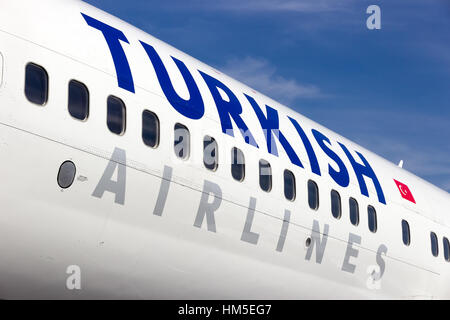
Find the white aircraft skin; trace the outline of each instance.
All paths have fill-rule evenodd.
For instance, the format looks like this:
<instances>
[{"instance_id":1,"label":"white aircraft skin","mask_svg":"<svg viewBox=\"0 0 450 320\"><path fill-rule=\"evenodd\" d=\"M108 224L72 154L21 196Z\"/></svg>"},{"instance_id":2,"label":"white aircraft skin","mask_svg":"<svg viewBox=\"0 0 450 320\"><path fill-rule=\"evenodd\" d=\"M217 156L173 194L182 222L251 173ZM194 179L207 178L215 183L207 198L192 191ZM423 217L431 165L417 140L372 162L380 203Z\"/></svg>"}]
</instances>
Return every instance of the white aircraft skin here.
<instances>
[{"instance_id":1,"label":"white aircraft skin","mask_svg":"<svg viewBox=\"0 0 450 320\"><path fill-rule=\"evenodd\" d=\"M444 259L443 237L450 237L449 194L358 145L120 20L81 1L69 0L0 0L0 179L0 299L7 299L117 299L450 299L450 263ZM185 99L189 98L187 87L171 56L184 62L198 85L205 104L205 115L197 121L180 114L165 97L152 64L139 41L152 45L164 63L177 93ZM223 133L215 102L199 70L225 83L238 98L243 108L241 115L260 147L256 148L245 142L234 123L234 137ZM277 139L278 157L269 153L259 120L244 94L251 95L262 108L267 104L278 111L281 130L299 157L304 167L293 165ZM130 43L121 42L131 69L135 88L134 93L120 87L111 54L102 32L88 25L81 13L122 31ZM49 76L49 98L43 107L29 102L24 93L25 67L30 61L44 67ZM83 82L90 92L90 109L87 121L73 119L67 110L68 84L71 78ZM343 143L360 164L356 151L364 155L376 174L384 193L386 205L380 202L372 178L364 178L370 196L363 195L351 163L337 142ZM350 184L343 189L329 176L328 165L339 170L314 139L311 129L318 130L330 139L330 147L342 160L349 172ZM111 133L106 126L106 101L109 94L121 98L127 106L126 132L121 136ZM141 138L141 115L146 108L157 114L160 122L160 145L156 148L146 147ZM115 168L113 180L124 172L126 189L123 205L114 192L105 191L100 197L93 195L109 165ZM189 128L191 137L190 158L184 161L174 157L173 128L178 121ZM213 136L219 145L219 165L216 171L207 170L202 163L204 135ZM229 161L232 146L241 149L245 156L246 174L244 182L233 180ZM288 117L295 119L302 127L312 145L320 166L321 175L313 173L305 147ZM74 161L77 169L75 180L70 188L62 189L56 184L59 166L66 160ZM273 187L269 193L259 188L258 163L261 158L272 165ZM287 168L295 174L297 195L294 201L285 200L283 189L283 172ZM318 184L320 199L319 210L313 210L308 205L307 182L310 178ZM339 191L342 201L342 218L336 219L331 215L331 189ZM81 289L68 290L68 266L79 266ZM349 220L349 197L357 198L360 210L360 224L354 227ZM200 207L214 202L221 203L213 213L213 226L208 215L195 226ZM372 205L377 210L378 228L376 234L368 230L367 205ZM408 185L417 204L402 198L393 178ZM401 222L408 220L411 231L411 245L403 245ZM431 254L430 231L438 235L439 257ZM159 194L167 197L160 207L160 215L154 214ZM307 239L312 237L312 245L306 246ZM257 200L252 214L252 198Z\"/></svg>"}]
</instances>

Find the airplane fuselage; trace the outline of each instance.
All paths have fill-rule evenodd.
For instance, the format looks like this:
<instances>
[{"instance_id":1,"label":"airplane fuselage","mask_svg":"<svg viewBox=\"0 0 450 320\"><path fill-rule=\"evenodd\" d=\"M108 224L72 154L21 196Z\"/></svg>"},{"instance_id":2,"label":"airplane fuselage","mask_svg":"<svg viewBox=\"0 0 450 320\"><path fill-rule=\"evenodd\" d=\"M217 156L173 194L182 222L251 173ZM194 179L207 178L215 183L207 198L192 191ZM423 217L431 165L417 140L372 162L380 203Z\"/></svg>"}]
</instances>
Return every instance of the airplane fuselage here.
<instances>
[{"instance_id":1,"label":"airplane fuselage","mask_svg":"<svg viewBox=\"0 0 450 320\"><path fill-rule=\"evenodd\" d=\"M139 30L83 2L47 0L39 1L3 1L0 16L0 151L2 161L0 199L3 205L0 215L0 298L78 298L217 299L384 298L450 298L448 250L445 241L450 235L450 219L445 213L450 204L448 194L367 150ZM88 112L82 120L70 112L71 84L74 80L88 91ZM234 149L242 154L246 169L232 164ZM46 79L48 87L28 87L39 75ZM110 96L123 104L122 114L113 113ZM436 257L431 250L432 232L437 236L439 250ZM405 240L405 221L408 226L409 241ZM34 78L29 73L29 65L35 68ZM34 95L39 88L43 96ZM180 126L183 139L178 138Z\"/></svg>"}]
</instances>

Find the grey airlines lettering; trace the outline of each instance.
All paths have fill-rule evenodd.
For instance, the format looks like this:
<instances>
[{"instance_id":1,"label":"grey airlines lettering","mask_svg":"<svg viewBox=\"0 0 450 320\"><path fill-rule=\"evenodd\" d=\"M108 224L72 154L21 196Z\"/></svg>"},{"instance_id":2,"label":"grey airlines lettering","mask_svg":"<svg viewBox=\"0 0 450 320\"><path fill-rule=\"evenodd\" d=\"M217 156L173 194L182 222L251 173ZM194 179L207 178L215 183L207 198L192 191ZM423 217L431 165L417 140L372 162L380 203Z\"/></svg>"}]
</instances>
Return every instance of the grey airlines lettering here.
<instances>
[{"instance_id":1,"label":"grey airlines lettering","mask_svg":"<svg viewBox=\"0 0 450 320\"><path fill-rule=\"evenodd\" d=\"M172 57L182 76L189 92L189 100L183 99L175 91L166 68L154 47L140 40L141 45L147 54L155 72L162 90L168 101L177 112L188 118L196 120L200 119L204 116L205 107L201 93L193 77L183 61ZM242 106L237 97L226 85L217 79L203 72L198 70L206 84L214 100L220 120L222 132L234 137L232 122L237 126L245 142L257 148L261 147L254 138L241 115L242 111ZM89 26L101 32L111 54L115 67L119 87L135 94L135 87L132 73L124 50L121 42L130 43L123 32L85 14L81 13L84 19ZM303 168L303 165L290 143L280 129L279 115L277 110L265 104L266 116L254 98L244 93L250 105L254 111L265 135L266 146L269 153L278 156L276 141L282 146L292 163L297 166ZM384 193L375 172L362 154L356 151L360 161L355 158L344 144L338 142L351 164L358 181L361 194L369 198L368 189L364 178L371 179L376 190L379 202L386 204ZM312 132L317 143L325 154L339 166L339 172L329 165L328 172L333 181L342 187L348 187L350 178L348 171L344 163L332 149L330 140L323 134L313 128ZM321 176L321 171L317 159L316 154L307 136L299 123L295 119L288 117L298 133L307 153L312 172ZM223 98L223 93L227 95L227 99Z\"/></svg>"},{"instance_id":2,"label":"grey airlines lettering","mask_svg":"<svg viewBox=\"0 0 450 320\"><path fill-rule=\"evenodd\" d=\"M107 166L91 196L98 198L102 198L105 192L114 194L116 203L124 205L126 190L126 151L115 147ZM195 216L193 226L211 233L217 233L216 214L220 215L220 208L224 199L220 185L204 179L202 190L197 190L200 194L197 212ZM331 229L329 224L325 224L321 231L320 222L314 219L309 238L310 242L304 259L319 264L323 263ZM260 237L264 237L264 233L258 233L254 226L254 222L257 212L257 199L250 196L240 240L256 246ZM342 264L341 271L353 274L356 272L358 256L361 248L362 239L360 235L349 233L345 253ZM387 254L388 248L382 243L377 249L375 265L368 266L368 271L367 288L372 289L379 289L380 281L386 271L386 263L382 256ZM164 166L161 182L153 212L154 216L163 217L166 204L172 182L172 167ZM289 229L291 212L285 209L284 218L282 220L275 251L282 253ZM116 180L111 179L117 170L117 176Z\"/></svg>"}]
</instances>

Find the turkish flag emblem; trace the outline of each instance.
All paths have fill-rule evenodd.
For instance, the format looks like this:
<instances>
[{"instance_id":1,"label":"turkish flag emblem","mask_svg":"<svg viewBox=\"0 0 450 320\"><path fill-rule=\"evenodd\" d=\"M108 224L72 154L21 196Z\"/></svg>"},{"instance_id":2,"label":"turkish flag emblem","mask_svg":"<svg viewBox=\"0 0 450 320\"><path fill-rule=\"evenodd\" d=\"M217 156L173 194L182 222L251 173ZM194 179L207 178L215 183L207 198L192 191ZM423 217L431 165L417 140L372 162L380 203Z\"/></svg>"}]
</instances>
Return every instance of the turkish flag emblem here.
<instances>
[{"instance_id":1,"label":"turkish flag emblem","mask_svg":"<svg viewBox=\"0 0 450 320\"><path fill-rule=\"evenodd\" d=\"M396 184L400 192L401 196L405 199L414 203L416 203L414 198L412 194L407 185L404 184L394 179L394 181Z\"/></svg>"}]
</instances>

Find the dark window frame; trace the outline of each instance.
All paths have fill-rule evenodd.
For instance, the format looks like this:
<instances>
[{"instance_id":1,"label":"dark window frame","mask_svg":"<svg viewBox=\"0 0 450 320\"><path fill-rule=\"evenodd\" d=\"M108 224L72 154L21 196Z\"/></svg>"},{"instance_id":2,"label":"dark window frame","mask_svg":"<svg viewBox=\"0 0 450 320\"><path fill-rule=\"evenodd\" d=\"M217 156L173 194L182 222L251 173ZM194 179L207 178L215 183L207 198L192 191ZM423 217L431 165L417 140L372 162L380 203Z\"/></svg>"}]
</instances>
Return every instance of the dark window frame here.
<instances>
[{"instance_id":1,"label":"dark window frame","mask_svg":"<svg viewBox=\"0 0 450 320\"><path fill-rule=\"evenodd\" d=\"M178 122L174 124L174 152L177 158L184 160L188 160L190 156L191 148L191 137L190 130L184 125ZM183 140L182 142L178 141L177 143L175 134L178 130L183 130L188 133L186 134L188 135L182 136ZM183 156L180 156L178 152L178 155L175 148L178 144L182 144L183 146Z\"/></svg>"},{"instance_id":2,"label":"dark window frame","mask_svg":"<svg viewBox=\"0 0 450 320\"><path fill-rule=\"evenodd\" d=\"M141 136L143 143L147 146L154 149L158 148L158 147L160 143L160 122L159 118L156 113L147 109L144 109L142 113L142 121L141 126L142 124ZM146 138L144 134L149 134L153 132L153 129L151 130L148 129L148 124L153 122L156 124L154 132L155 137L150 138ZM153 118L146 118L147 116L145 115L149 115ZM154 143L150 143L150 141L154 141ZM152 121L148 121L148 119L151 119Z\"/></svg>"},{"instance_id":3,"label":"dark window frame","mask_svg":"<svg viewBox=\"0 0 450 320\"><path fill-rule=\"evenodd\" d=\"M68 111L71 117L75 119L83 122L87 121L88 117L89 117L90 101L90 95L88 87L83 83L80 81L73 79L71 79L68 84ZM74 84L81 88L85 89L84 93L87 93L86 98L86 112L84 118L79 117L71 111L71 85L73 85Z\"/></svg>"},{"instance_id":4,"label":"dark window frame","mask_svg":"<svg viewBox=\"0 0 450 320\"><path fill-rule=\"evenodd\" d=\"M359 226L360 221L360 217L359 204L357 200L355 198L351 197L349 199L349 215L351 224L355 226ZM353 215L352 206L352 202L357 205L353 207L356 208L356 213L355 218L356 216L356 221L353 221Z\"/></svg>"},{"instance_id":5,"label":"dark window frame","mask_svg":"<svg viewBox=\"0 0 450 320\"><path fill-rule=\"evenodd\" d=\"M259 169L259 183L261 190L265 191L266 192L271 192L273 186L272 175L272 169L271 165L267 160L261 159L260 158L258 167ZM263 185L263 182L262 177L267 175L262 175L261 172L264 167L264 166L269 169L270 173L268 176L268 188L264 188L266 187Z\"/></svg>"},{"instance_id":6,"label":"dark window frame","mask_svg":"<svg viewBox=\"0 0 450 320\"><path fill-rule=\"evenodd\" d=\"M335 219L339 220L342 216L342 204L341 197L338 191L333 189L330 192L331 210L332 215ZM332 205L336 202L332 199L334 199L332 194L337 195L338 203L338 212L339 210L337 217L335 214L334 206Z\"/></svg>"},{"instance_id":7,"label":"dark window frame","mask_svg":"<svg viewBox=\"0 0 450 320\"><path fill-rule=\"evenodd\" d=\"M309 179L307 183L308 197L308 204L311 210L317 211L319 208L320 204L319 189L317 183L313 180ZM314 200L314 203L312 203L312 200L311 195L313 194L317 195L316 196ZM315 191L315 192L312 193L311 190L312 190L311 187L313 187Z\"/></svg>"},{"instance_id":8,"label":"dark window frame","mask_svg":"<svg viewBox=\"0 0 450 320\"><path fill-rule=\"evenodd\" d=\"M431 252L434 257L438 257L439 255L439 243L438 238L435 232L430 232L431 248ZM435 246L432 245L435 244Z\"/></svg>"},{"instance_id":9,"label":"dark window frame","mask_svg":"<svg viewBox=\"0 0 450 320\"><path fill-rule=\"evenodd\" d=\"M212 137L208 135L205 135L203 139L203 163L206 169L207 169L214 172L217 171L219 164L219 147L217 141ZM205 154L206 148L208 148L210 144L215 144L215 148L214 149L215 153L213 158L215 163L211 164L206 163L205 159L206 153ZM207 141L207 138L209 138L209 141Z\"/></svg>"},{"instance_id":10,"label":"dark window frame","mask_svg":"<svg viewBox=\"0 0 450 320\"><path fill-rule=\"evenodd\" d=\"M117 135L122 136L125 134L127 125L127 118L126 105L123 100L113 95L109 95L107 99L107 126L111 133L113 133ZM112 130L110 122L110 99L116 100L122 106L123 112L122 127L120 132L116 132ZM116 124L111 124L114 125Z\"/></svg>"},{"instance_id":11,"label":"dark window frame","mask_svg":"<svg viewBox=\"0 0 450 320\"><path fill-rule=\"evenodd\" d=\"M243 151L236 147L231 148L231 172L233 179L240 182L244 181L245 177L245 157ZM238 170L242 173L239 175L234 174L238 171L232 170L235 168L243 168ZM240 163L236 163L236 160L240 158L240 155L243 160L243 163L239 164Z\"/></svg>"},{"instance_id":12,"label":"dark window frame","mask_svg":"<svg viewBox=\"0 0 450 320\"><path fill-rule=\"evenodd\" d=\"M368 220L368 225L369 229L372 233L376 233L378 229L378 225L377 212L375 208L371 205L369 205L367 206ZM372 230L371 226L371 209L373 209L374 227Z\"/></svg>"},{"instance_id":13,"label":"dark window frame","mask_svg":"<svg viewBox=\"0 0 450 320\"><path fill-rule=\"evenodd\" d=\"M444 257L445 261L450 262L450 242L448 238L447 237L443 237L443 245Z\"/></svg>"},{"instance_id":14,"label":"dark window frame","mask_svg":"<svg viewBox=\"0 0 450 320\"><path fill-rule=\"evenodd\" d=\"M44 67L36 63L32 62L28 62L25 67L24 91L25 96L29 102L39 106L44 106L48 103L49 97L49 85L50 81L48 72ZM30 83L30 68L35 68L35 70L43 71L42 74L45 75L45 89L40 91L41 93L42 99L38 100L33 96L34 92L30 91L31 88ZM45 94L42 96L42 92Z\"/></svg>"},{"instance_id":15,"label":"dark window frame","mask_svg":"<svg viewBox=\"0 0 450 320\"><path fill-rule=\"evenodd\" d=\"M292 202L295 201L296 197L296 180L295 176L293 172L287 169L285 169L283 173L283 175L284 195L286 199ZM291 178L292 178L292 195L290 198L288 195L286 186L287 176L289 176L288 179Z\"/></svg>"},{"instance_id":16,"label":"dark window frame","mask_svg":"<svg viewBox=\"0 0 450 320\"><path fill-rule=\"evenodd\" d=\"M402 219L402 240L405 246L410 246L411 242L411 233L409 223L404 219ZM405 239L405 235L407 235L407 239Z\"/></svg>"}]
</instances>

